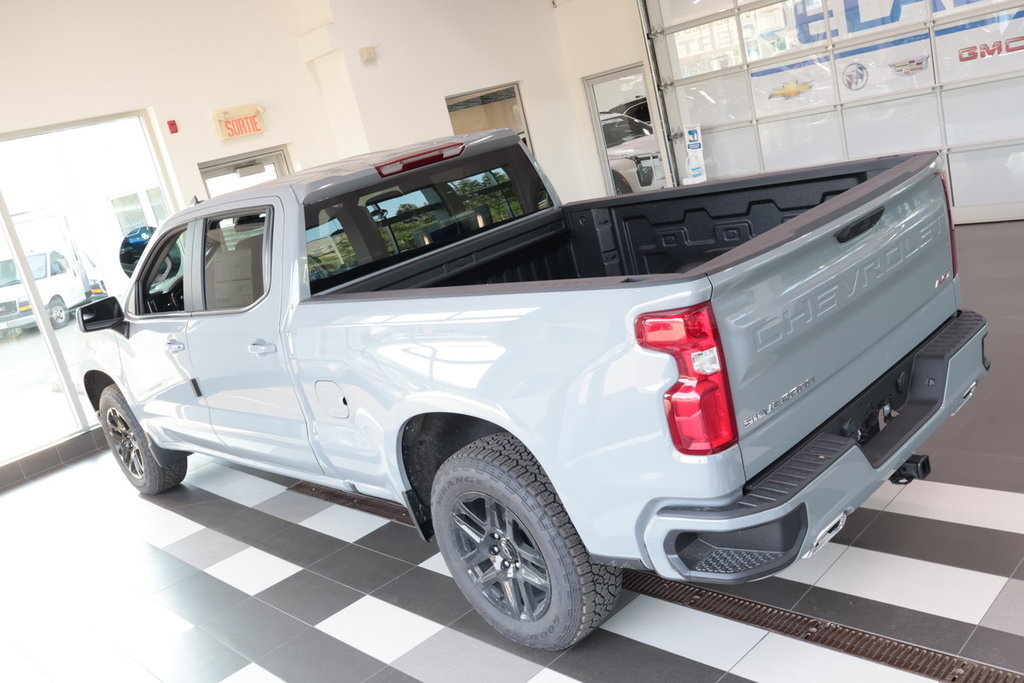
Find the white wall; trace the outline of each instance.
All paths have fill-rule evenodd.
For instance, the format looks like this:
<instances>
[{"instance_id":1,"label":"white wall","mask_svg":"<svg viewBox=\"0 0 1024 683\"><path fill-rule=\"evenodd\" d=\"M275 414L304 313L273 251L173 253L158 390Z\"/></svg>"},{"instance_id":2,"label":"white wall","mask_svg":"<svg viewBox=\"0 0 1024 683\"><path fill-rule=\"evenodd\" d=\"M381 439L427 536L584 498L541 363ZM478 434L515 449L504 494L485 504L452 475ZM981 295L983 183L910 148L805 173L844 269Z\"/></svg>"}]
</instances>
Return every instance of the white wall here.
<instances>
[{"instance_id":1,"label":"white wall","mask_svg":"<svg viewBox=\"0 0 1024 683\"><path fill-rule=\"evenodd\" d=\"M573 102L578 83L567 77L557 24L559 17L550 0L520 0L516 2L453 0L381 0L371 3L354 0L331 0L334 22L331 29L332 43L345 54L370 148L379 148L452 134L444 97L518 81L533 149L564 200L595 194L577 135L565 133L578 127ZM375 46L377 62L363 65L358 57L359 47Z\"/></svg>"},{"instance_id":2,"label":"white wall","mask_svg":"<svg viewBox=\"0 0 1024 683\"><path fill-rule=\"evenodd\" d=\"M299 169L351 154L451 133L444 96L511 82L519 82L534 150L564 200L604 194L598 146L587 112L582 77L643 60L644 50L635 0L558 0L556 9L550 0L376 0L181 0L171 4L145 0L106 0L94 4L65 0L36 0L30 3L6 3L0 28L0 137L111 114L146 111L168 166L176 203L205 194L196 165L200 162L287 143L293 164ZM218 140L212 111L252 102L265 106L265 134L232 141ZM359 62L359 47L376 46L378 58L372 65ZM175 119L181 132L171 136L164 122Z\"/></svg>"},{"instance_id":3,"label":"white wall","mask_svg":"<svg viewBox=\"0 0 1024 683\"><path fill-rule=\"evenodd\" d=\"M73 0L34 0L30 2L5 2L0 25L0 136L88 118L126 112L151 110L172 174L180 182L179 202L194 195L205 196L196 163L274 145L289 144L293 162L301 167L337 158L336 146L314 78L300 58L291 4L277 0L179 0L170 4L148 0L104 0L100 2L77 2ZM214 110L254 102L265 106L265 134L226 142L219 141L211 114ZM176 119L180 132L170 136L164 121Z\"/></svg>"},{"instance_id":4,"label":"white wall","mask_svg":"<svg viewBox=\"0 0 1024 683\"><path fill-rule=\"evenodd\" d=\"M636 0L558 0L556 14L566 71L570 84L570 93L574 126L572 132L576 138L585 170L588 192L586 196L598 196L606 193L601 171L603 147L591 121L583 78L646 61L645 43ZM645 80L649 80L649 73L645 73Z\"/></svg>"}]
</instances>

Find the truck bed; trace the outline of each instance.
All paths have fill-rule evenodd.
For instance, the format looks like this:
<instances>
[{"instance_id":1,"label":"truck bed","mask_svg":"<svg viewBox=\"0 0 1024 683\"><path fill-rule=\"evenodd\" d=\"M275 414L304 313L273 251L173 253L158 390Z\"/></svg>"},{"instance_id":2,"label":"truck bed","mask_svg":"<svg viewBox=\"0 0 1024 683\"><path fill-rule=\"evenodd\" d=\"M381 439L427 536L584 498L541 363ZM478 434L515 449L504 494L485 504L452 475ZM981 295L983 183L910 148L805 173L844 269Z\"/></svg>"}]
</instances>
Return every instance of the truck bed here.
<instances>
[{"instance_id":1,"label":"truck bed","mask_svg":"<svg viewBox=\"0 0 1024 683\"><path fill-rule=\"evenodd\" d=\"M420 288L541 282L587 278L614 278L624 281L655 274L705 272L704 264L853 188L910 158L902 156L879 158L679 188L634 195L582 201L544 211L328 290L324 295Z\"/></svg>"}]
</instances>

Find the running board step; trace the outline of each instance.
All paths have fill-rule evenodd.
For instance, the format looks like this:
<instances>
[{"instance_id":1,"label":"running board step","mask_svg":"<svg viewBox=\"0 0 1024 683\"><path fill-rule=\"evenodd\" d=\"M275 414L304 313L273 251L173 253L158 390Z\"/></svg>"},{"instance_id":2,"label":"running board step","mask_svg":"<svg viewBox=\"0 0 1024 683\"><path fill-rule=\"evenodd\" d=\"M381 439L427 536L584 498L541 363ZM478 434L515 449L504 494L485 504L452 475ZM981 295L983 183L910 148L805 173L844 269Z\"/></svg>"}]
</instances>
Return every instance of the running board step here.
<instances>
[{"instance_id":1,"label":"running board step","mask_svg":"<svg viewBox=\"0 0 1024 683\"><path fill-rule=\"evenodd\" d=\"M358 510L389 519L410 526L415 526L407 510L403 505L383 499L347 492L316 484L301 481L288 488L290 490L329 502Z\"/></svg>"}]
</instances>

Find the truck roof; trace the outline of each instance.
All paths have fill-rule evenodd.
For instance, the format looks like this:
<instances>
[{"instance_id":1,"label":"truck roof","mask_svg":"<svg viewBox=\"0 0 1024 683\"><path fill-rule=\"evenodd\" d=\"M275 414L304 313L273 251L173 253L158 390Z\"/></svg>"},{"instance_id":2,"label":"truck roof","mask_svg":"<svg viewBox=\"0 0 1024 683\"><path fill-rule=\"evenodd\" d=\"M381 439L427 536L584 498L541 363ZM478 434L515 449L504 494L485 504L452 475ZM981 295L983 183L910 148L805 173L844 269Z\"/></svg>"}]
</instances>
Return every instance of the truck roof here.
<instances>
[{"instance_id":1,"label":"truck roof","mask_svg":"<svg viewBox=\"0 0 1024 683\"><path fill-rule=\"evenodd\" d=\"M353 188L381 179L376 167L391 161L412 156L442 147L462 143L475 154L519 143L519 135L509 129L496 129L467 134L447 136L385 150L371 152L316 166L295 172L286 176L212 198L175 214L164 223L178 223L196 213L206 214L220 205L248 199L257 199L272 196L293 196L301 203L311 197L318 198L337 194L339 185L348 184Z\"/></svg>"}]
</instances>

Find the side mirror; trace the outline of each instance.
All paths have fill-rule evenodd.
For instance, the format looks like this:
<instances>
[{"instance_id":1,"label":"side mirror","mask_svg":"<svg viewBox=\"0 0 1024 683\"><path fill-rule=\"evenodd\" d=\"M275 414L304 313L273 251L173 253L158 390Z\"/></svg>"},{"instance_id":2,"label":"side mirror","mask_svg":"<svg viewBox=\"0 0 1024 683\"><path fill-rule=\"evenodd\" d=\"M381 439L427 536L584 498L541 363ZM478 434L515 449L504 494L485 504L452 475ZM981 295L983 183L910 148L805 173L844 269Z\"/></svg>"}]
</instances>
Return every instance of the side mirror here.
<instances>
[{"instance_id":1,"label":"side mirror","mask_svg":"<svg viewBox=\"0 0 1024 683\"><path fill-rule=\"evenodd\" d=\"M146 246L156 229L152 227L145 226L134 229L127 234L121 244L119 252L119 258L121 266L126 275L131 277L139 261Z\"/></svg>"},{"instance_id":2,"label":"side mirror","mask_svg":"<svg viewBox=\"0 0 1024 683\"><path fill-rule=\"evenodd\" d=\"M86 333L106 329L112 329L127 337L128 325L124 318L124 314L117 297L108 297L83 305L77 310L77 318L79 329Z\"/></svg>"}]
</instances>

